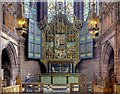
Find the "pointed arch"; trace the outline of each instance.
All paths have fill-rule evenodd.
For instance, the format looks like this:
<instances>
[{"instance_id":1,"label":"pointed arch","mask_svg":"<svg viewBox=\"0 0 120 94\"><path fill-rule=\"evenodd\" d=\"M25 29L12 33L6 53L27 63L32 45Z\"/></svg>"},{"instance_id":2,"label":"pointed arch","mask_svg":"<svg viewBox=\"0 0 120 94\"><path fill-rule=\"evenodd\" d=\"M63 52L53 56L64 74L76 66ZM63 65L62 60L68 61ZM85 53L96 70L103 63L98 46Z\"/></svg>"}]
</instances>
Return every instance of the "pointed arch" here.
<instances>
[{"instance_id":1,"label":"pointed arch","mask_svg":"<svg viewBox=\"0 0 120 94\"><path fill-rule=\"evenodd\" d=\"M104 63L108 63L109 61L109 56L113 48L110 43L109 41L106 41L104 46L103 47L102 54L101 52L102 58L102 62Z\"/></svg>"},{"instance_id":2,"label":"pointed arch","mask_svg":"<svg viewBox=\"0 0 120 94\"><path fill-rule=\"evenodd\" d=\"M4 44L4 49L3 47L2 51L5 50L8 55L9 61L10 59L11 70L10 68L11 74L10 72L11 78L11 80L14 79L18 72L18 62L16 50L14 44L11 42L7 43L5 46ZM1 54L1 56L2 56L2 55Z\"/></svg>"},{"instance_id":3,"label":"pointed arch","mask_svg":"<svg viewBox=\"0 0 120 94\"><path fill-rule=\"evenodd\" d=\"M103 74L102 75L106 77L109 77L114 74L114 50L112 46L109 41L106 41L103 47L101 54L101 59L103 64L102 68L102 72Z\"/></svg>"}]
</instances>

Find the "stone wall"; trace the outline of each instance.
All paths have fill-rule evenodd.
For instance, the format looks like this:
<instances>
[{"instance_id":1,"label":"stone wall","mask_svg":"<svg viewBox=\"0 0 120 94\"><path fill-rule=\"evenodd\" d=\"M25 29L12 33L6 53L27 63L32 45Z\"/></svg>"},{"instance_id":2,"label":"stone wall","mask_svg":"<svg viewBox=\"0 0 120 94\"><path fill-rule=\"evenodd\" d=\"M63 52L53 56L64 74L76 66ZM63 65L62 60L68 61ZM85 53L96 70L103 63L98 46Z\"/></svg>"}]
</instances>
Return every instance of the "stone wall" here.
<instances>
[{"instance_id":1,"label":"stone wall","mask_svg":"<svg viewBox=\"0 0 120 94\"><path fill-rule=\"evenodd\" d=\"M87 79L90 83L92 81L94 74L98 76L100 75L99 72L100 67L99 69L100 62L99 57L99 48L100 50L99 45L99 40L98 42L99 38L98 37L95 41L94 48L94 54L93 58L89 59L83 60L80 61L77 66L78 70L79 73L84 74L87 76Z\"/></svg>"},{"instance_id":2,"label":"stone wall","mask_svg":"<svg viewBox=\"0 0 120 94\"><path fill-rule=\"evenodd\" d=\"M20 45L19 48L19 59L21 70L22 81L24 82L25 80L25 78L29 72L31 79L31 81L37 81L38 73L40 73L41 69L40 71L40 64L39 63L41 62L37 61L28 59L26 54L27 50L26 52L27 48L25 45L25 39L23 38L21 38L19 45Z\"/></svg>"}]
</instances>

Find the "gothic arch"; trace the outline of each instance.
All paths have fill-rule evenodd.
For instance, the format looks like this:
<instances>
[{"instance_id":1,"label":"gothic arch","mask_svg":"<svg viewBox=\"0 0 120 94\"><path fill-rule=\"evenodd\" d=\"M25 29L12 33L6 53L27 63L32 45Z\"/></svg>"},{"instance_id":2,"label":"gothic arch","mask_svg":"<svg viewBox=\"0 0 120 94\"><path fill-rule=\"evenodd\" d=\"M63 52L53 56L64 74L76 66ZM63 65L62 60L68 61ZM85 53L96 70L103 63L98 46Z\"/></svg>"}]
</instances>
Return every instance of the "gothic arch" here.
<instances>
[{"instance_id":1,"label":"gothic arch","mask_svg":"<svg viewBox=\"0 0 120 94\"><path fill-rule=\"evenodd\" d=\"M103 71L102 71L104 76L109 76L113 75L114 71L114 50L109 41L106 41L104 47L103 45L103 49L101 55L101 59L104 66L102 67ZM104 75L104 73L105 73L105 74Z\"/></svg>"},{"instance_id":2,"label":"gothic arch","mask_svg":"<svg viewBox=\"0 0 120 94\"><path fill-rule=\"evenodd\" d=\"M76 64L75 69L76 74L77 73L81 73L81 70L82 66L81 68L82 62L82 60Z\"/></svg>"},{"instance_id":3,"label":"gothic arch","mask_svg":"<svg viewBox=\"0 0 120 94\"><path fill-rule=\"evenodd\" d=\"M108 63L109 61L109 56L111 52L113 49L113 48L110 43L109 41L106 41L104 46L103 47L102 53L101 54L102 58L101 58L103 63Z\"/></svg>"},{"instance_id":4,"label":"gothic arch","mask_svg":"<svg viewBox=\"0 0 120 94\"><path fill-rule=\"evenodd\" d=\"M11 80L14 79L18 71L18 63L16 50L12 42L10 42L6 45L5 45L3 49L2 48L2 52L4 49L7 53L10 61L11 68L10 72L11 71L10 75L11 73Z\"/></svg>"}]
</instances>

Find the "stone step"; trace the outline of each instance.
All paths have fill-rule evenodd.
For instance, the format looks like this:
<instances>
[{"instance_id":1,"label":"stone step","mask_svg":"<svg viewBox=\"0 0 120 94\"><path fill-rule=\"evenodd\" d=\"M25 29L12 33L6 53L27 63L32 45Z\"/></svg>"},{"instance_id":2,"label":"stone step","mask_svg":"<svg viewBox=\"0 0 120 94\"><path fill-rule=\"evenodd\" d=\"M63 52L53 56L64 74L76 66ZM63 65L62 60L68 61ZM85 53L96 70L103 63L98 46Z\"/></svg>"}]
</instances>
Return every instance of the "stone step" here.
<instances>
[{"instance_id":1,"label":"stone step","mask_svg":"<svg viewBox=\"0 0 120 94\"><path fill-rule=\"evenodd\" d=\"M92 91L92 82L87 82L87 89L88 91Z\"/></svg>"}]
</instances>

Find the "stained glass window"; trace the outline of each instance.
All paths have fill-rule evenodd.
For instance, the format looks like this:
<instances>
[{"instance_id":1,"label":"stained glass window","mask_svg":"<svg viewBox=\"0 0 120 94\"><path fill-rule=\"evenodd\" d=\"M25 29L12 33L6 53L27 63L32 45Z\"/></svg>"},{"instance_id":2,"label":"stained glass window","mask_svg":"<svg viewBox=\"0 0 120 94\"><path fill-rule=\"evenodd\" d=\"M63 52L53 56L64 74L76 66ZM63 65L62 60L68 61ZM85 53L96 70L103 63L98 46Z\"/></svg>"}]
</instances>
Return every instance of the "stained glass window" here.
<instances>
[{"instance_id":1,"label":"stained glass window","mask_svg":"<svg viewBox=\"0 0 120 94\"><path fill-rule=\"evenodd\" d=\"M84 6L83 11L84 9L83 14L84 19L83 28L80 29L79 38L80 46L79 44L80 49L79 47L80 55L80 59L94 58L93 57L93 40L92 35L88 32L87 25L87 20L89 19L87 19L89 15L90 11L91 13L92 6L90 6L94 3L89 1L91 0L84 0ZM99 13L99 9L98 11L99 7L99 3L98 0L94 0L95 6L95 11L98 15Z\"/></svg>"},{"instance_id":2,"label":"stained glass window","mask_svg":"<svg viewBox=\"0 0 120 94\"><path fill-rule=\"evenodd\" d=\"M95 11L97 14L98 16L99 14L99 0L95 0Z\"/></svg>"},{"instance_id":3,"label":"stained glass window","mask_svg":"<svg viewBox=\"0 0 120 94\"><path fill-rule=\"evenodd\" d=\"M90 10L89 7L89 3L90 5L89 0L84 0L84 20L85 22L88 16L89 10Z\"/></svg>"},{"instance_id":4,"label":"stained glass window","mask_svg":"<svg viewBox=\"0 0 120 94\"><path fill-rule=\"evenodd\" d=\"M79 51L80 59L81 59L93 58L93 39L91 33L90 35L87 29L87 20L86 20L83 26L84 27L80 29L79 40L79 45L80 43L79 47ZM83 32L85 33L80 33Z\"/></svg>"},{"instance_id":5,"label":"stained glass window","mask_svg":"<svg viewBox=\"0 0 120 94\"><path fill-rule=\"evenodd\" d=\"M66 14L68 16L68 20L71 22L73 22L73 18L74 18L73 14L74 14L73 4L74 2L73 1L75 0L48 0L48 20L49 24L52 19L52 16L58 14L60 11L62 14Z\"/></svg>"},{"instance_id":6,"label":"stained glass window","mask_svg":"<svg viewBox=\"0 0 120 94\"><path fill-rule=\"evenodd\" d=\"M92 7L92 3L94 3L89 1L91 0L84 0L84 20L85 22L88 16L91 11ZM99 12L99 0L93 0L95 4L95 11L97 14L98 16Z\"/></svg>"},{"instance_id":7,"label":"stained glass window","mask_svg":"<svg viewBox=\"0 0 120 94\"><path fill-rule=\"evenodd\" d=\"M37 59L41 59L41 55L42 41L41 42L42 38L42 33L38 26L37 17L38 16L37 13L37 3L35 2L34 2L30 3L31 8L30 6L29 17L29 25L28 40L28 58Z\"/></svg>"},{"instance_id":8,"label":"stained glass window","mask_svg":"<svg viewBox=\"0 0 120 94\"><path fill-rule=\"evenodd\" d=\"M30 2L29 0L24 0L24 8L25 12L23 13L25 13L25 17L28 18L29 18L29 14Z\"/></svg>"}]
</instances>

